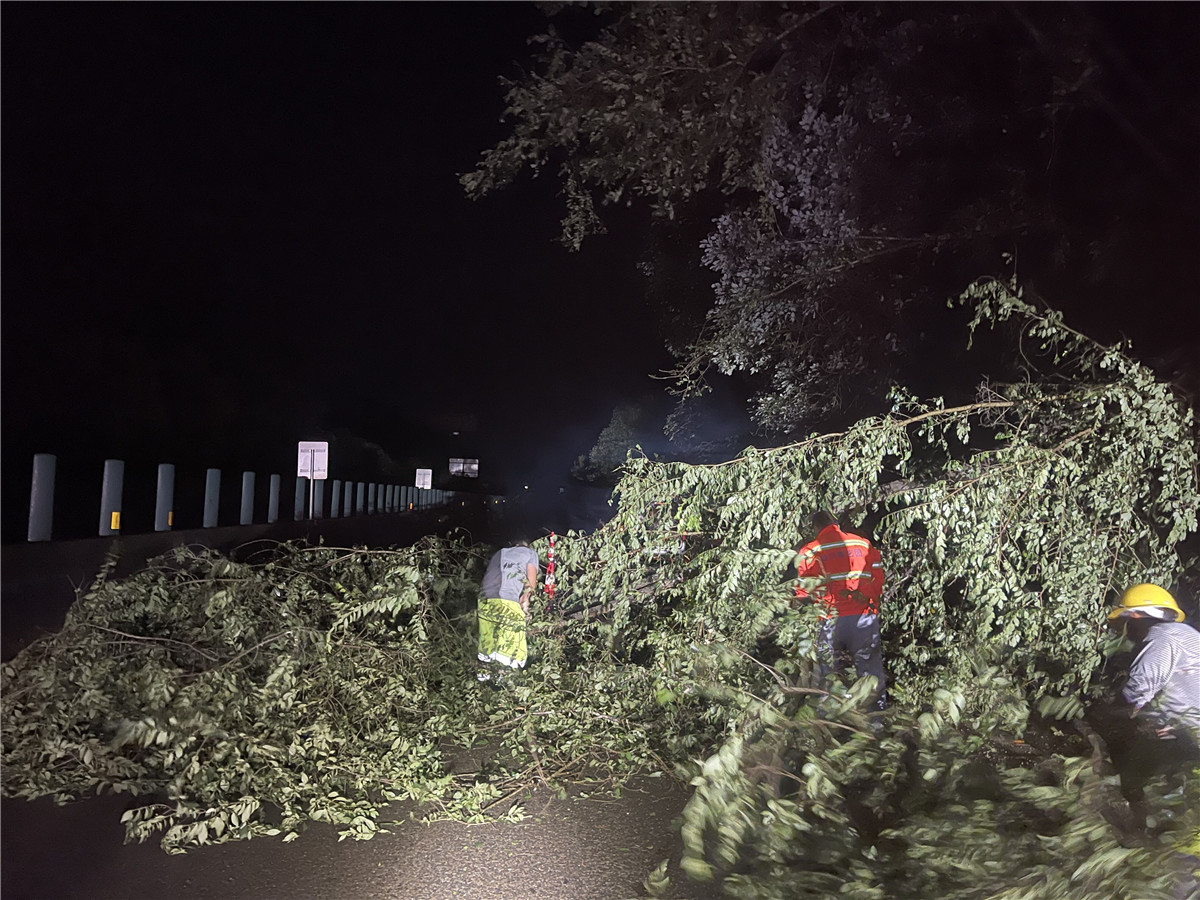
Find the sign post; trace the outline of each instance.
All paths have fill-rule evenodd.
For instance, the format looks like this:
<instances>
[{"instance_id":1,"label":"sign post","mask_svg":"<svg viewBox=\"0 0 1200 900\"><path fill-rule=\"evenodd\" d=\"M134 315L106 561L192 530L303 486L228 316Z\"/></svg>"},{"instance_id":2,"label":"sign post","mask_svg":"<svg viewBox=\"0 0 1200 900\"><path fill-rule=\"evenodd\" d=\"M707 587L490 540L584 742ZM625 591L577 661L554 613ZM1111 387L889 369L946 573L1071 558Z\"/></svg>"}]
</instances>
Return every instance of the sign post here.
<instances>
[{"instance_id":1,"label":"sign post","mask_svg":"<svg viewBox=\"0 0 1200 900\"><path fill-rule=\"evenodd\" d=\"M315 509L314 502L316 480L325 480L328 476L328 442L318 442L300 441L298 447L298 468L297 477L307 477L309 481L309 519L313 518Z\"/></svg>"}]
</instances>

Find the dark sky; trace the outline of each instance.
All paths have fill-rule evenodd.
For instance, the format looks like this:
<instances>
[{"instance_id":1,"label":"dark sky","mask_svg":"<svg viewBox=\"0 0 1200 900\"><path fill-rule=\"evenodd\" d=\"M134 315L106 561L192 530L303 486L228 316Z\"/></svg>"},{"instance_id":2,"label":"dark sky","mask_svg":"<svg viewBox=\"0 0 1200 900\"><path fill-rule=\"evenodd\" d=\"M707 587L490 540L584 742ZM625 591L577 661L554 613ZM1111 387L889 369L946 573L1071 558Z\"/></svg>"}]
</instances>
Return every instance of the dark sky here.
<instances>
[{"instance_id":1,"label":"dark sky","mask_svg":"<svg viewBox=\"0 0 1200 900\"><path fill-rule=\"evenodd\" d=\"M663 387L647 376L671 364L634 263L646 245L645 220L633 213L573 255L556 242L562 207L553 176L521 182L476 204L466 199L457 179L503 134L501 74L515 75L530 54L526 38L545 29L544 14L527 3L6 3L0 12L0 115L2 404L4 541L23 539L32 453L58 454L60 487L81 490L94 521L101 460L121 457L148 491L156 462L172 462L201 478L205 466L293 475L296 441L332 438L331 478L380 479L375 457L352 448L370 441L400 466L444 467L447 455L479 456L483 474L499 487L563 483L572 459L589 448L617 405ZM1104 301L1080 289L1067 317L1104 341L1128 335L1144 351L1194 363L1200 342L1200 302L1195 295L1195 147L1170 160L1185 174L1172 198L1190 211L1184 227L1144 231L1144 258L1129 260ZM1186 83L1197 15L1179 18L1185 29L1159 26L1185 5L1091 6L1099 19L1116 10L1152 33L1153 40L1129 39L1126 51L1141 69L1169 69L1162 83ZM1107 157L1083 145L1071 170L1084 200L1094 194L1086 162ZM1133 106L1170 122L1182 107L1158 95ZM1168 37L1190 53L1159 53ZM1053 286L1058 299L1071 300L1070 284ZM1147 166L1145 153L1130 152L1130 165Z\"/></svg>"},{"instance_id":2,"label":"dark sky","mask_svg":"<svg viewBox=\"0 0 1200 900\"><path fill-rule=\"evenodd\" d=\"M500 74L513 74L545 17L532 5L512 3L242 4L111 4L5 3L3 10L3 414L5 505L26 503L31 452L116 457L260 469L292 465L295 443L340 428L379 445L396 460L449 450L482 457L485 472L521 481L535 467L564 473L572 455L587 450L617 402L655 388L647 375L669 363L654 323L641 321L642 293L629 236L601 237L577 255L555 243L561 210L549 178L472 203L456 181L503 132Z\"/></svg>"}]
</instances>

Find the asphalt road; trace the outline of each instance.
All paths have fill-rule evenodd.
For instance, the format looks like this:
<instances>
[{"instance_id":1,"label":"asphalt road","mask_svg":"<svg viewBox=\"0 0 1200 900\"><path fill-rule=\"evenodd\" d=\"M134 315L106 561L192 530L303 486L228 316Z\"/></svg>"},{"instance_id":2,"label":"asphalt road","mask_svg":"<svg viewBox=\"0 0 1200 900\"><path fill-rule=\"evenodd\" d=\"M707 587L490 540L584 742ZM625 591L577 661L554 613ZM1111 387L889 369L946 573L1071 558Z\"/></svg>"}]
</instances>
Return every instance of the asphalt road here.
<instances>
[{"instance_id":1,"label":"asphalt road","mask_svg":"<svg viewBox=\"0 0 1200 900\"><path fill-rule=\"evenodd\" d=\"M316 900L503 900L619 900L645 896L642 881L663 859L671 860L672 897L705 900L719 895L689 882L678 870L680 836L672 823L688 798L683 788L667 779L642 779L618 801L559 799L542 788L525 804L530 819L520 824L465 825L446 822L425 825L407 820L367 842L338 841L334 827L314 823L291 844L272 837L209 847L170 857L155 844L124 846L120 813L131 804L128 797L105 796L58 807L49 801L0 800L0 892L5 900L254 900L309 898Z\"/></svg>"}]
</instances>

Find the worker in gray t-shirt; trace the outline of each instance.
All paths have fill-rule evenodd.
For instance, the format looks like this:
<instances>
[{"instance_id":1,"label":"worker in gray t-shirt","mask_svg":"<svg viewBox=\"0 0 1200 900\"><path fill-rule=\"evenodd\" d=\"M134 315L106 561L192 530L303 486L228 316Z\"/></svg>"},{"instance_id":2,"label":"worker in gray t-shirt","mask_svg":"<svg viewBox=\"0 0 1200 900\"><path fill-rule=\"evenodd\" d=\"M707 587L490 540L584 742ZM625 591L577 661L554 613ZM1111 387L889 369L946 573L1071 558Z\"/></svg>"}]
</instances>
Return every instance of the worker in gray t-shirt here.
<instances>
[{"instance_id":1,"label":"worker in gray t-shirt","mask_svg":"<svg viewBox=\"0 0 1200 900\"><path fill-rule=\"evenodd\" d=\"M482 667L478 675L480 682L495 682L504 668L519 669L525 666L527 659L527 645L525 627L531 598L536 589L539 563L538 557L527 541L521 540L495 553L490 560L482 582L478 610L479 633L478 658Z\"/></svg>"}]
</instances>

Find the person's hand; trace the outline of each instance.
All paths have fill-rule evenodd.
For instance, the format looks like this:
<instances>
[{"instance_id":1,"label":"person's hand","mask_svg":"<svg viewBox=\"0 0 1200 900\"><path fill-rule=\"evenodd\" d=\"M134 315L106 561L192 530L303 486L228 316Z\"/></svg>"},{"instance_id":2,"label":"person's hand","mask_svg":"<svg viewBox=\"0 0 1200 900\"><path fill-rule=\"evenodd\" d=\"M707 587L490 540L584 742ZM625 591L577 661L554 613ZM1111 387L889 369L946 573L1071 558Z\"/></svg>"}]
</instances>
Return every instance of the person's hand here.
<instances>
[{"instance_id":1,"label":"person's hand","mask_svg":"<svg viewBox=\"0 0 1200 900\"><path fill-rule=\"evenodd\" d=\"M1135 727L1138 735L1145 739L1162 740L1174 740L1176 736L1171 726L1162 726L1144 717L1134 716Z\"/></svg>"}]
</instances>

